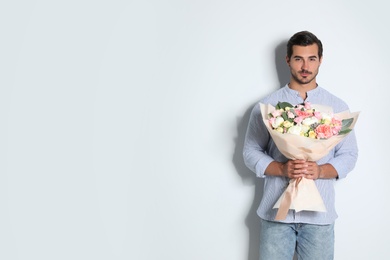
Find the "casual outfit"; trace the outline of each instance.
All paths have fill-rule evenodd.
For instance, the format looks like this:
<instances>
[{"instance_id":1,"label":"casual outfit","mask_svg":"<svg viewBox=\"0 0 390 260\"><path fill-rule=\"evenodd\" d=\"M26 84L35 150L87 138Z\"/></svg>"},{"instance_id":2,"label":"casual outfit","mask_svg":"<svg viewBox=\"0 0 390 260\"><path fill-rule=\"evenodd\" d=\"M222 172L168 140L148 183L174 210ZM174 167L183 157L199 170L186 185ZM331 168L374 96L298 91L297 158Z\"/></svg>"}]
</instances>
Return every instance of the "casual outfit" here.
<instances>
[{"instance_id":1,"label":"casual outfit","mask_svg":"<svg viewBox=\"0 0 390 260\"><path fill-rule=\"evenodd\" d=\"M265 170L272 161L286 162L287 158L281 154L270 136L266 127L263 122L260 110L260 105L256 104L253 109L250 118L245 140L243 152L245 164L259 177L264 179L264 187L263 196L257 212L262 221L262 227L261 232L267 232L270 226L275 226L275 233L281 232L290 238L289 232L285 233L285 229L290 231L294 234L307 234L305 230L316 230L316 226L322 227L326 230L318 233L321 244L327 243L333 240L333 228L337 215L335 207L335 196L334 183L337 179L316 179L315 183L327 209L326 212L303 211L297 212L290 210L285 220L277 222L274 221L277 211L273 207L288 185L290 180L286 177L274 176L268 176L264 174ZM332 107L334 113L337 113L348 110L347 104L342 100L319 86L312 90L307 92L307 97L304 101L297 90L290 89L287 85L260 100L260 103L276 106L278 102L287 102L293 105L309 102L312 104L319 104ZM317 165L327 164L331 164L337 171L339 179L345 178L349 172L353 169L356 163L358 155L358 149L354 131L352 131L324 157L317 161ZM262 240L260 250L272 254L271 249L266 251L267 244L272 243L277 251L276 243L280 245L282 250L288 251L292 249L282 245L282 235L275 234L272 238L276 241L271 241L271 237L262 235ZM300 249L300 242L298 238L297 245L297 254L303 256L306 251ZM303 259L333 259L331 258L320 258L311 256ZM264 260L279 259L292 259L290 258L273 258L269 256ZM325 232L329 236L325 237L321 232ZM312 233L309 237L316 236ZM296 239L288 239L292 242ZM333 241L331 249L333 253ZM295 242L293 248L295 250Z\"/></svg>"}]
</instances>

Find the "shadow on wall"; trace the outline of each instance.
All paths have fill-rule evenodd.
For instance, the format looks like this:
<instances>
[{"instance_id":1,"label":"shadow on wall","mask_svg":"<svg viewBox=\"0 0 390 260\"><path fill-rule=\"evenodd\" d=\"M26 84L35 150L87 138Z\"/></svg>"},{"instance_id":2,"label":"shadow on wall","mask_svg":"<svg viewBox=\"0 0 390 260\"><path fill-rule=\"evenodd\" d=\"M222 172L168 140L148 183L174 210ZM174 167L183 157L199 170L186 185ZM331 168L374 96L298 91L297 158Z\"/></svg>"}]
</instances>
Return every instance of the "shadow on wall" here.
<instances>
[{"instance_id":1,"label":"shadow on wall","mask_svg":"<svg viewBox=\"0 0 390 260\"><path fill-rule=\"evenodd\" d=\"M288 40L285 40L280 43L275 49L275 65L280 87L284 87L289 81L290 77L290 71L288 66L286 63L287 44Z\"/></svg>"},{"instance_id":2,"label":"shadow on wall","mask_svg":"<svg viewBox=\"0 0 390 260\"><path fill-rule=\"evenodd\" d=\"M258 102L250 105L242 117L237 118L237 136L235 140L235 149L233 157L233 163L244 184L247 185L254 185L255 187L254 198L251 206L245 221L245 223L249 231L248 260L259 260L259 245L260 221L256 212L261 200L263 193L264 179L255 177L257 176L247 168L244 162L243 155L242 156L246 131L252 109ZM285 59L286 55L286 47L287 41L284 41L275 47L275 63L279 85L278 87L282 87L289 81L290 73Z\"/></svg>"},{"instance_id":3,"label":"shadow on wall","mask_svg":"<svg viewBox=\"0 0 390 260\"><path fill-rule=\"evenodd\" d=\"M249 119L252 109L255 104L254 104L249 107L242 118L237 118L237 130L238 134L235 143L235 151L233 157L233 163L238 173L241 177L245 185L255 185L255 189L253 201L245 221L247 227L249 232L248 260L259 260L259 240L260 222L256 212L258 206L262 197L263 193L263 187L264 179L257 178L255 174L250 170L246 166L243 159L243 150L245 135L248 124Z\"/></svg>"}]
</instances>

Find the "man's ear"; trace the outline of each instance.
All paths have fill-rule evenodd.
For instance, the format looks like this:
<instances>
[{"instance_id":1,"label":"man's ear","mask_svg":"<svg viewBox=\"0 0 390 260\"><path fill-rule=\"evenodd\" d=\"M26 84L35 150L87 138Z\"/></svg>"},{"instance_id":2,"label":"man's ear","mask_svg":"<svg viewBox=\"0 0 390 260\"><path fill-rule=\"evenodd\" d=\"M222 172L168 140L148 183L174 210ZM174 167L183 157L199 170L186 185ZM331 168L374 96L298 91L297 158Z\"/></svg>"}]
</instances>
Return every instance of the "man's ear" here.
<instances>
[{"instance_id":1,"label":"man's ear","mask_svg":"<svg viewBox=\"0 0 390 260\"><path fill-rule=\"evenodd\" d=\"M290 59L287 55L286 57L286 62L289 67L290 65Z\"/></svg>"}]
</instances>

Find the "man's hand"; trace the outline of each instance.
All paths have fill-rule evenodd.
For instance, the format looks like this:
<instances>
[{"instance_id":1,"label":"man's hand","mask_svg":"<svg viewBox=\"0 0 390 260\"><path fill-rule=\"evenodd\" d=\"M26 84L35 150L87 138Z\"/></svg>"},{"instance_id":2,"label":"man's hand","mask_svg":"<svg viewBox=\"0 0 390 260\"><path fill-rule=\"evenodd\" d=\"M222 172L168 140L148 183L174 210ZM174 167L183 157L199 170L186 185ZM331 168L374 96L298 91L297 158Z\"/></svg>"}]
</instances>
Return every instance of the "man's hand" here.
<instances>
[{"instance_id":1,"label":"man's hand","mask_svg":"<svg viewBox=\"0 0 390 260\"><path fill-rule=\"evenodd\" d=\"M321 170L320 166L318 166L316 162L307 161L303 160L288 160L287 162L283 164L283 168L282 171L284 176L293 179L304 177L308 179L312 179L314 180L319 178L320 176Z\"/></svg>"},{"instance_id":2,"label":"man's hand","mask_svg":"<svg viewBox=\"0 0 390 260\"><path fill-rule=\"evenodd\" d=\"M315 180L320 178L325 179L337 178L338 174L334 167L330 164L318 165L316 162L303 160L289 160L285 163L275 161L271 162L267 168L265 172L266 175L277 176L282 176L287 177L291 179L294 179L302 177Z\"/></svg>"}]
</instances>

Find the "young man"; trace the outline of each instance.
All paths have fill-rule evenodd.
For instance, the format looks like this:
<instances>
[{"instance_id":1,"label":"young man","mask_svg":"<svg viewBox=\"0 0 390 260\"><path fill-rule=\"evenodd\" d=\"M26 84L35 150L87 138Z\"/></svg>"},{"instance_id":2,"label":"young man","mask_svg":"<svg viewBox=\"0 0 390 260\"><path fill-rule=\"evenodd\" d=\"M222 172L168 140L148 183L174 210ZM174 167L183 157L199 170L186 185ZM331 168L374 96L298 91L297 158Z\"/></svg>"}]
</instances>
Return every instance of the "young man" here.
<instances>
[{"instance_id":1,"label":"young man","mask_svg":"<svg viewBox=\"0 0 390 260\"><path fill-rule=\"evenodd\" d=\"M345 178L354 167L358 156L358 150L354 130L326 156L316 162L300 160L288 160L278 150L261 118L260 106L257 104L252 111L246 135L243 154L246 165L258 176L265 179L263 196L257 212L261 220L260 239L260 260L292 260L295 250L299 260L326 260L333 259L334 251L334 223L336 219L334 182L338 179ZM288 102L293 105L308 102L332 107L335 114L349 109L347 104L343 101L318 85L316 79L322 60L322 43L313 33L302 31L293 35L288 42L286 60L291 72L290 83L264 98L259 102L275 106L279 101ZM274 221L278 209L272 208L287 186L290 179L293 179L303 177L314 180L317 187L326 206L327 212L299 211L289 210L287 217L282 221Z\"/></svg>"}]
</instances>

